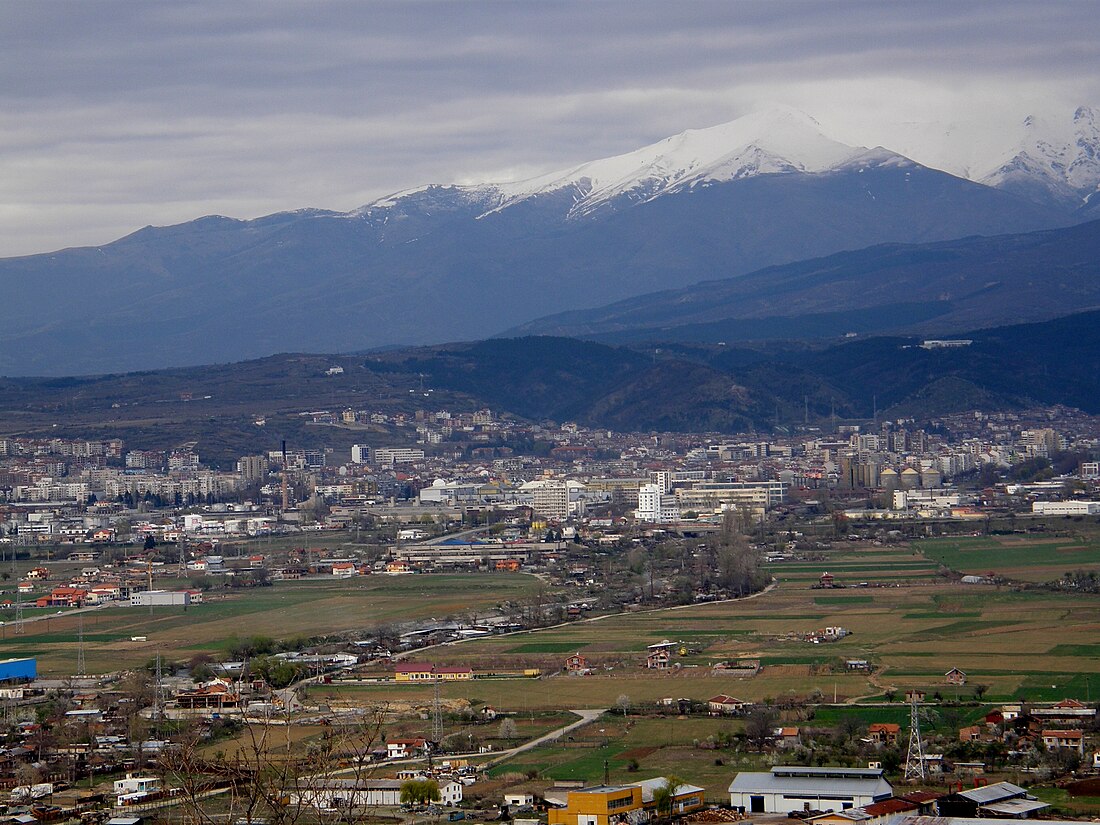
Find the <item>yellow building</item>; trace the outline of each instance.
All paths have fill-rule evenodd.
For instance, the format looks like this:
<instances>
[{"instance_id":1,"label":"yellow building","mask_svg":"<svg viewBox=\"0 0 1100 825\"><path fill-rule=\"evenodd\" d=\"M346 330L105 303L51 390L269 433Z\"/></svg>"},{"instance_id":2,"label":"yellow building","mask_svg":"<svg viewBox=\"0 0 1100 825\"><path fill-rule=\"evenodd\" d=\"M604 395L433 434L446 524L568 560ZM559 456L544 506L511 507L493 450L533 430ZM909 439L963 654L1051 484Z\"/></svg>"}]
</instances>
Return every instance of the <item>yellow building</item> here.
<instances>
[{"instance_id":1,"label":"yellow building","mask_svg":"<svg viewBox=\"0 0 1100 825\"><path fill-rule=\"evenodd\" d=\"M467 667L438 667L428 663L400 663L395 667L394 678L395 682L451 681L465 681L473 678L473 671Z\"/></svg>"},{"instance_id":2,"label":"yellow building","mask_svg":"<svg viewBox=\"0 0 1100 825\"><path fill-rule=\"evenodd\" d=\"M567 793L567 807L548 810L548 825L610 825L626 820L626 814L643 808L642 789L637 786L597 786Z\"/></svg>"},{"instance_id":3,"label":"yellow building","mask_svg":"<svg viewBox=\"0 0 1100 825\"><path fill-rule=\"evenodd\" d=\"M653 793L665 785L667 780L663 776L643 781L619 786L599 786L568 792L566 807L548 810L548 825L615 825L629 821L639 821L658 814ZM678 787L672 799L671 814L676 815L692 812L704 808L704 788L683 783Z\"/></svg>"}]
</instances>

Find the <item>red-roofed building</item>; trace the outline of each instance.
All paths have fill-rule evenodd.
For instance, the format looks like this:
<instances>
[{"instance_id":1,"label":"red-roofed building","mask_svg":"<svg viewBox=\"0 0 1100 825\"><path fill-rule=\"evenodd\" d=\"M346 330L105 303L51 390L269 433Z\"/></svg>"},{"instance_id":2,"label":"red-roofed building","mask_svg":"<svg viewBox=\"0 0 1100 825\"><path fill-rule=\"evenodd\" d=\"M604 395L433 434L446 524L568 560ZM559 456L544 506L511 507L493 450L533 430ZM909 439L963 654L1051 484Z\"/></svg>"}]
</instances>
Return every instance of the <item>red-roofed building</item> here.
<instances>
[{"instance_id":1,"label":"red-roofed building","mask_svg":"<svg viewBox=\"0 0 1100 825\"><path fill-rule=\"evenodd\" d=\"M589 668L587 659L578 652L569 657L565 660L564 669L570 673L585 673Z\"/></svg>"},{"instance_id":2,"label":"red-roofed building","mask_svg":"<svg viewBox=\"0 0 1100 825\"><path fill-rule=\"evenodd\" d=\"M430 663L399 663L395 665L394 678L396 682L425 681L429 681L434 678L433 669L434 666Z\"/></svg>"},{"instance_id":3,"label":"red-roofed building","mask_svg":"<svg viewBox=\"0 0 1100 825\"><path fill-rule=\"evenodd\" d=\"M900 725L893 723L872 723L868 729L868 737L877 744L882 744L891 745L897 743L900 735Z\"/></svg>"},{"instance_id":4,"label":"red-roofed building","mask_svg":"<svg viewBox=\"0 0 1100 825\"><path fill-rule=\"evenodd\" d=\"M88 593L86 589L62 586L53 588L49 596L43 596L36 600L36 606L41 607L77 607L82 606Z\"/></svg>"},{"instance_id":5,"label":"red-roofed building","mask_svg":"<svg viewBox=\"0 0 1100 825\"><path fill-rule=\"evenodd\" d=\"M897 814L918 812L921 806L917 803L900 797L895 797L864 806L860 809L870 816L869 825L873 825L877 822L884 821Z\"/></svg>"},{"instance_id":6,"label":"red-roofed building","mask_svg":"<svg viewBox=\"0 0 1100 825\"><path fill-rule=\"evenodd\" d=\"M1068 730L1046 729L1040 734L1044 745L1048 750L1072 749L1083 755L1084 749L1084 736L1081 730Z\"/></svg>"},{"instance_id":7,"label":"red-roofed building","mask_svg":"<svg viewBox=\"0 0 1100 825\"><path fill-rule=\"evenodd\" d=\"M390 740L386 741L387 757L393 759L402 759L427 754L430 748L428 741L422 738L414 739Z\"/></svg>"}]
</instances>

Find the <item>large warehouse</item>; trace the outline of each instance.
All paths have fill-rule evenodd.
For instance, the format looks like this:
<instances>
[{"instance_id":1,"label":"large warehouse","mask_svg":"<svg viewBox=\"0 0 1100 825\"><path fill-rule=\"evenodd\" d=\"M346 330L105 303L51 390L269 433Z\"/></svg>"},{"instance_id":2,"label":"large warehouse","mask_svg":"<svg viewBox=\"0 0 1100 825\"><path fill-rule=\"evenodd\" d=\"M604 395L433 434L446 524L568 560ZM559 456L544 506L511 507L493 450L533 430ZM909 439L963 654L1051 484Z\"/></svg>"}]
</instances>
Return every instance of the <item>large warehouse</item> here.
<instances>
[{"instance_id":1,"label":"large warehouse","mask_svg":"<svg viewBox=\"0 0 1100 825\"><path fill-rule=\"evenodd\" d=\"M36 658L13 658L0 661L0 683L33 681L36 677Z\"/></svg>"},{"instance_id":2,"label":"large warehouse","mask_svg":"<svg viewBox=\"0 0 1100 825\"><path fill-rule=\"evenodd\" d=\"M880 769L859 769L832 767L781 766L772 768L770 772L740 772L729 786L731 806L746 813L787 813L810 810L825 811L838 811L882 801L893 796L893 789Z\"/></svg>"}]
</instances>

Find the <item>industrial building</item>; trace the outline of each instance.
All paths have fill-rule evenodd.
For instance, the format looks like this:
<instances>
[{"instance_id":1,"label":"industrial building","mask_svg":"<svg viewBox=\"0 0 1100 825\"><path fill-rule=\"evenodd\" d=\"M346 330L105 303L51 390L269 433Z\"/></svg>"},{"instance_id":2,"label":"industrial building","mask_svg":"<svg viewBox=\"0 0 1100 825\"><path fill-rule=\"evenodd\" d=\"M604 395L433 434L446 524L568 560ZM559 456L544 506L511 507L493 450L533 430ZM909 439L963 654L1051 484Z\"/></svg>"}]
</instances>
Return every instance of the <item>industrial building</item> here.
<instances>
[{"instance_id":1,"label":"industrial building","mask_svg":"<svg viewBox=\"0 0 1100 825\"><path fill-rule=\"evenodd\" d=\"M740 772L729 786L730 803L733 808L748 813L774 813L787 814L798 811L839 811L871 804L893 797L893 788L885 778L881 769L861 769L830 767L776 766L769 772Z\"/></svg>"},{"instance_id":2,"label":"industrial building","mask_svg":"<svg viewBox=\"0 0 1100 825\"><path fill-rule=\"evenodd\" d=\"M130 605L134 607L165 606L188 606L190 602L190 594L186 591L148 590L131 593Z\"/></svg>"},{"instance_id":3,"label":"industrial building","mask_svg":"<svg viewBox=\"0 0 1100 825\"><path fill-rule=\"evenodd\" d=\"M34 680L37 674L35 658L13 658L0 661L0 683L30 682Z\"/></svg>"}]
</instances>

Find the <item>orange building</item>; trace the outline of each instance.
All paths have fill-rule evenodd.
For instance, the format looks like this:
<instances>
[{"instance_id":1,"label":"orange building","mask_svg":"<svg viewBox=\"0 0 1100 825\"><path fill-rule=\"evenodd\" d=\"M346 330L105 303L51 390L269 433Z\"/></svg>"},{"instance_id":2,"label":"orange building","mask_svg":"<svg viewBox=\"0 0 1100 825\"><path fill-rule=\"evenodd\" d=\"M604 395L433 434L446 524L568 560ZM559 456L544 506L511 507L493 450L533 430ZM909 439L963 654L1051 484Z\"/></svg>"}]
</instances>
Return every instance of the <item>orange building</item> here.
<instances>
[{"instance_id":1,"label":"orange building","mask_svg":"<svg viewBox=\"0 0 1100 825\"><path fill-rule=\"evenodd\" d=\"M639 786L597 786L567 793L567 807L548 810L548 825L611 825L627 819L627 814L643 809L642 790Z\"/></svg>"},{"instance_id":2,"label":"orange building","mask_svg":"<svg viewBox=\"0 0 1100 825\"><path fill-rule=\"evenodd\" d=\"M548 810L548 825L616 825L636 820L637 816L634 812L644 811L652 815L658 813L655 792L667 783L664 776L620 786L599 786L568 792L566 807ZM694 785L684 784L677 787L671 801L671 814L678 815L692 812L704 808L704 789Z\"/></svg>"}]
</instances>

